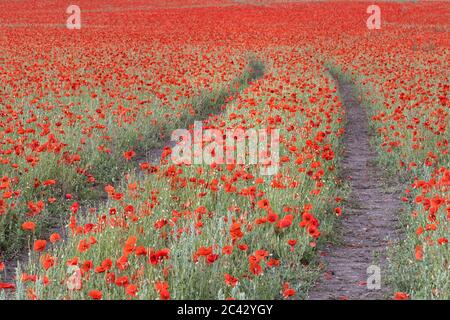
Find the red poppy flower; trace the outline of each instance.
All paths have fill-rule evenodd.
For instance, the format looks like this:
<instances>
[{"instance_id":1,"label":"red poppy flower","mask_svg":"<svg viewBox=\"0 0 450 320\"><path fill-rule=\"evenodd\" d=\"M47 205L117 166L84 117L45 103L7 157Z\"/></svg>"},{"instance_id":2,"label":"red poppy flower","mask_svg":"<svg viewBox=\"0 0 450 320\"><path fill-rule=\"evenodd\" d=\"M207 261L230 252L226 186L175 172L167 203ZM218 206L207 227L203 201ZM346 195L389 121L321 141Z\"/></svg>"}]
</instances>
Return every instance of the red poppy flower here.
<instances>
[{"instance_id":1,"label":"red poppy flower","mask_svg":"<svg viewBox=\"0 0 450 320\"><path fill-rule=\"evenodd\" d=\"M48 254L46 254L40 258L42 265L45 270L47 270L54 266L55 264L55 258L52 256Z\"/></svg>"},{"instance_id":2,"label":"red poppy flower","mask_svg":"<svg viewBox=\"0 0 450 320\"><path fill-rule=\"evenodd\" d=\"M417 245L415 248L415 257L417 261L422 261L423 259L423 247L421 245Z\"/></svg>"},{"instance_id":3,"label":"red poppy flower","mask_svg":"<svg viewBox=\"0 0 450 320\"><path fill-rule=\"evenodd\" d=\"M266 265L269 267L276 267L280 265L280 261L277 259L272 258L270 259L266 262Z\"/></svg>"},{"instance_id":4,"label":"red poppy flower","mask_svg":"<svg viewBox=\"0 0 450 320\"><path fill-rule=\"evenodd\" d=\"M56 184L56 180L47 180L44 182L43 183L44 186L48 186Z\"/></svg>"},{"instance_id":5,"label":"red poppy flower","mask_svg":"<svg viewBox=\"0 0 450 320\"><path fill-rule=\"evenodd\" d=\"M262 199L257 202L258 207L264 210L266 210L270 209L269 201L266 199Z\"/></svg>"},{"instance_id":6,"label":"red poppy flower","mask_svg":"<svg viewBox=\"0 0 450 320\"><path fill-rule=\"evenodd\" d=\"M102 292L98 290L91 290L89 293L89 295L92 299L97 300L101 300L102 298Z\"/></svg>"},{"instance_id":7,"label":"red poppy flower","mask_svg":"<svg viewBox=\"0 0 450 320\"><path fill-rule=\"evenodd\" d=\"M394 300L409 300L409 295L407 293L401 292L396 292L394 296Z\"/></svg>"},{"instance_id":8,"label":"red poppy flower","mask_svg":"<svg viewBox=\"0 0 450 320\"><path fill-rule=\"evenodd\" d=\"M90 243L88 242L84 239L83 239L81 240L80 241L78 247L78 251L81 253L83 253L90 249Z\"/></svg>"},{"instance_id":9,"label":"red poppy flower","mask_svg":"<svg viewBox=\"0 0 450 320\"><path fill-rule=\"evenodd\" d=\"M135 297L138 291L138 290L136 285L130 284L131 285L127 285L125 291L126 289L126 294Z\"/></svg>"},{"instance_id":10,"label":"red poppy flower","mask_svg":"<svg viewBox=\"0 0 450 320\"><path fill-rule=\"evenodd\" d=\"M38 252L41 252L45 250L47 242L46 240L36 240L34 244L34 250Z\"/></svg>"},{"instance_id":11,"label":"red poppy flower","mask_svg":"<svg viewBox=\"0 0 450 320\"><path fill-rule=\"evenodd\" d=\"M167 282L159 281L155 284L156 291L159 293L161 301L162 300L168 300L170 299L169 286Z\"/></svg>"},{"instance_id":12,"label":"red poppy flower","mask_svg":"<svg viewBox=\"0 0 450 320\"><path fill-rule=\"evenodd\" d=\"M226 255L224 254L228 255L232 254L233 250L233 246L229 245L228 245L222 248L222 254Z\"/></svg>"},{"instance_id":13,"label":"red poppy flower","mask_svg":"<svg viewBox=\"0 0 450 320\"><path fill-rule=\"evenodd\" d=\"M207 263L209 264L213 264L219 257L219 255L217 254L211 254L207 256L206 259Z\"/></svg>"},{"instance_id":14,"label":"red poppy flower","mask_svg":"<svg viewBox=\"0 0 450 320\"><path fill-rule=\"evenodd\" d=\"M136 256L143 256L147 255L147 249L143 246L138 246L137 248L136 246L135 252Z\"/></svg>"},{"instance_id":15,"label":"red poppy flower","mask_svg":"<svg viewBox=\"0 0 450 320\"><path fill-rule=\"evenodd\" d=\"M279 217L278 216L277 214L271 211L270 210L267 216L267 221L270 221L268 222L273 223L277 221Z\"/></svg>"},{"instance_id":16,"label":"red poppy flower","mask_svg":"<svg viewBox=\"0 0 450 320\"><path fill-rule=\"evenodd\" d=\"M123 153L123 155L125 158L125 159L129 161L130 160L136 155L135 151L131 150L129 151L127 151Z\"/></svg>"},{"instance_id":17,"label":"red poppy flower","mask_svg":"<svg viewBox=\"0 0 450 320\"><path fill-rule=\"evenodd\" d=\"M289 246L293 246L292 247L296 245L297 241L298 240L293 239L289 239L288 242Z\"/></svg>"},{"instance_id":18,"label":"red poppy flower","mask_svg":"<svg viewBox=\"0 0 450 320\"><path fill-rule=\"evenodd\" d=\"M15 290L15 285L10 283L4 283L0 282L0 290L3 289Z\"/></svg>"},{"instance_id":19,"label":"red poppy flower","mask_svg":"<svg viewBox=\"0 0 450 320\"><path fill-rule=\"evenodd\" d=\"M212 247L201 247L197 250L196 255L197 256L207 256L211 254L212 254L213 250L212 252Z\"/></svg>"},{"instance_id":20,"label":"red poppy flower","mask_svg":"<svg viewBox=\"0 0 450 320\"><path fill-rule=\"evenodd\" d=\"M234 240L242 238L244 235L241 230L241 224L236 222L232 224L230 228L230 234L232 239Z\"/></svg>"},{"instance_id":21,"label":"red poppy flower","mask_svg":"<svg viewBox=\"0 0 450 320\"><path fill-rule=\"evenodd\" d=\"M289 283L285 283L283 286L283 296L285 299L295 295L296 293L296 291L292 288L290 287Z\"/></svg>"},{"instance_id":22,"label":"red poppy flower","mask_svg":"<svg viewBox=\"0 0 450 320\"><path fill-rule=\"evenodd\" d=\"M225 284L227 284L229 286L233 287L237 285L238 281L238 279L228 274L226 274L224 275L225 279Z\"/></svg>"},{"instance_id":23,"label":"red poppy flower","mask_svg":"<svg viewBox=\"0 0 450 320\"><path fill-rule=\"evenodd\" d=\"M293 215L287 215L279 221L278 226L281 229L290 227L292 224L294 217Z\"/></svg>"},{"instance_id":24,"label":"red poppy flower","mask_svg":"<svg viewBox=\"0 0 450 320\"><path fill-rule=\"evenodd\" d=\"M36 225L34 222L29 221L22 223L22 229L25 231L35 231Z\"/></svg>"},{"instance_id":25,"label":"red poppy flower","mask_svg":"<svg viewBox=\"0 0 450 320\"><path fill-rule=\"evenodd\" d=\"M118 286L124 286L128 285L129 281L127 276L121 276L123 277L116 278L115 283Z\"/></svg>"},{"instance_id":26,"label":"red poppy flower","mask_svg":"<svg viewBox=\"0 0 450 320\"><path fill-rule=\"evenodd\" d=\"M90 260L86 260L88 261L85 261L81 267L81 271L82 269L85 273L86 272L90 271L93 267L93 262Z\"/></svg>"},{"instance_id":27,"label":"red poppy flower","mask_svg":"<svg viewBox=\"0 0 450 320\"><path fill-rule=\"evenodd\" d=\"M59 241L60 239L61 241L61 237L58 233L54 233L52 234L51 234L50 238L50 242L54 244L55 243Z\"/></svg>"},{"instance_id":28,"label":"red poppy flower","mask_svg":"<svg viewBox=\"0 0 450 320\"><path fill-rule=\"evenodd\" d=\"M247 251L248 249L248 245L244 244L239 244L238 247L241 251Z\"/></svg>"}]
</instances>

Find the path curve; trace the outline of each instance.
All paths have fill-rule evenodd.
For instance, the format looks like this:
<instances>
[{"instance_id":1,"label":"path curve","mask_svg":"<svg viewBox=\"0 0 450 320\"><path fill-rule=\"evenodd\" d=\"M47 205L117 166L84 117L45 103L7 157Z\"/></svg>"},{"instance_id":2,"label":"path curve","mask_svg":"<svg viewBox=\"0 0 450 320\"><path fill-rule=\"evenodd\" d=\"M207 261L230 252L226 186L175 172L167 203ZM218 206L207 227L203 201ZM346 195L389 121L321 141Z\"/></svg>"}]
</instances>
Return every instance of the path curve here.
<instances>
[{"instance_id":1,"label":"path curve","mask_svg":"<svg viewBox=\"0 0 450 320\"><path fill-rule=\"evenodd\" d=\"M320 253L321 261L326 270L314 288L310 292L310 299L314 300L335 299L386 299L391 292L384 282L387 269L386 249L390 241L397 237L398 213L401 208L400 192L392 190L386 191L387 182L380 169L375 163L376 153L371 146L367 116L365 110L357 99L354 85L333 75L345 107L347 116L346 132L343 141L345 148L344 158L342 164L342 177L347 180L351 189L348 202L344 205L342 218L337 227L337 233L341 234L338 245L327 244ZM372 265L379 266L381 273L381 290L369 290L366 284L369 276L367 268Z\"/></svg>"}]
</instances>

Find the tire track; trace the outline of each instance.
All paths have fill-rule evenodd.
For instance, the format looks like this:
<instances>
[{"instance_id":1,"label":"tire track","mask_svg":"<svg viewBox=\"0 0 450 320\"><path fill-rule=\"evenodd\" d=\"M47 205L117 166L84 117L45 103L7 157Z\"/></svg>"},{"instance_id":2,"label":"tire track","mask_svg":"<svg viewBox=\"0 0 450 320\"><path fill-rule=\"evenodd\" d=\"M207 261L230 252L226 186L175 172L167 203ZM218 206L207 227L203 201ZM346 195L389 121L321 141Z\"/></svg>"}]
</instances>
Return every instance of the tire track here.
<instances>
[{"instance_id":1,"label":"tire track","mask_svg":"<svg viewBox=\"0 0 450 320\"><path fill-rule=\"evenodd\" d=\"M343 140L345 151L342 167L343 178L347 180L351 189L348 202L344 206L342 219L336 230L341 235L339 244L327 244L323 249L321 261L327 270L310 293L310 299L314 300L335 299L386 299L391 292L385 281L388 264L386 250L391 241L397 238L398 212L402 206L400 198L401 193L391 187L387 190L388 181L383 175L383 170L375 164L376 154L370 143L369 127L365 109L357 99L354 85L333 74L346 110L347 117L346 132ZM367 283L369 276L367 268L372 265L380 268L381 282L381 289L368 289Z\"/></svg>"}]
</instances>

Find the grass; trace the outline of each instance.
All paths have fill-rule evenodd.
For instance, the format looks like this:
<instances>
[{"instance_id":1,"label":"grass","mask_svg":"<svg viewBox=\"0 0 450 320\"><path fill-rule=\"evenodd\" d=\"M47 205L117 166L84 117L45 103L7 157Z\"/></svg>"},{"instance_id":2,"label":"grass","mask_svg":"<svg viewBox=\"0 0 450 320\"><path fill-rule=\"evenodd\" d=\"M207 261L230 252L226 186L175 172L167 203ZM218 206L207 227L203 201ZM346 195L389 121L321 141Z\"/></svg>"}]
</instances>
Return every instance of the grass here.
<instances>
[{"instance_id":1,"label":"grass","mask_svg":"<svg viewBox=\"0 0 450 320\"><path fill-rule=\"evenodd\" d=\"M334 214L335 198L342 195L342 190L331 187L337 179L339 158L339 137L331 133L323 143L332 146L337 156L327 162L321 182L325 186L318 195L310 194L316 187L317 181L292 161L282 164L278 177L266 177L258 184L252 179L234 178L235 191L225 191L226 181L246 173L258 178L259 167L255 166L245 166L229 171L225 165L214 167L206 165L176 167L168 163L162 163L158 172L144 176L131 174L115 190L125 196L119 201L111 199L99 206L96 214L76 217L79 231L72 234L61 244L51 245L45 253L33 252L27 265L23 270L27 273L52 280L42 289L39 283L22 282L19 278L16 285L28 292L27 298L35 294L41 299L85 299L88 292L95 289L102 291L104 299L123 299L126 295L123 287L109 284L105 279L113 272L116 278L125 277L138 287L137 299L159 299L155 286L158 281L166 282L172 299L218 299L231 297L245 299L283 299L283 285L288 282L297 292L296 297L303 299L319 274L316 263L315 241L299 223L302 218L303 206L312 205L314 214L320 222L320 230L324 236L317 240L321 243L328 238L336 218ZM208 125L215 125L226 119L226 127L234 125L230 119L231 114L240 119L247 119L254 109L264 115L262 119L279 116L286 121L280 129L287 142L302 133L312 137L328 125L324 122L309 133L300 125L294 133L286 130L291 124L308 123L308 117L301 111L292 112L267 106L268 97L261 97L251 109L241 107L245 102L257 96L255 91L267 94L266 87L277 87L281 80L275 75L283 70L278 66L270 66L271 78L261 80L252 90L243 90L236 100L228 103L227 107L218 118L208 118ZM262 198L267 199L273 211L283 217L290 209L296 218L291 228L281 229L270 223L254 224L255 220L264 217L267 213L255 204ZM79 266L83 268L83 290L69 292L64 284L68 272L66 260L79 257ZM148 262L149 253L139 257L134 250L124 255L124 243L136 236L136 246L143 246L152 253L167 247L170 258L153 265ZM201 255L196 263L194 255L201 247L211 247L218 256L217 262L208 263ZM261 249L269 254L260 261L262 274L253 274L248 261ZM113 268L104 273L93 272L95 268L108 258L113 260ZM233 221L241 223L242 235L231 242L230 231ZM307 100L305 95L294 84L286 88L285 96L296 93L299 100ZM47 254L55 258L56 264L47 270L42 269L42 258ZM307 76L323 88L325 76L302 73L302 77ZM337 112L331 116L332 132L337 132L341 125L336 119L341 115ZM223 281L226 273L239 279L237 286L229 286ZM290 187L276 188L271 185L278 178L286 184L295 181ZM253 128L265 128L266 123L253 120L247 124ZM311 158L305 160L305 170L312 162L320 160L320 155L311 154ZM87 251L80 251L80 244L84 241L92 242ZM94 225L93 231L86 234L81 230L90 223ZM298 149L306 148L306 139L295 142ZM230 245L234 248L232 254L223 254L221 250ZM242 191L255 187L255 195L246 196ZM222 181L215 192L210 186L214 180ZM293 251L286 241L291 239L298 240ZM126 268L119 268L117 261L127 258ZM286 146L282 145L280 154L290 154ZM272 258L279 262L279 266L268 266ZM116 215L108 215L112 207L118 211ZM154 227L165 220L167 225L161 228ZM87 270L84 266L92 262L92 269ZM137 189L129 189L130 184L137 185ZM316 108L311 103L309 113ZM173 174L173 168L180 170L177 174ZM247 249L243 250L238 247L245 244ZM327 170L328 165L337 169Z\"/></svg>"},{"instance_id":2,"label":"grass","mask_svg":"<svg viewBox=\"0 0 450 320\"><path fill-rule=\"evenodd\" d=\"M211 90L204 90L197 95L179 103L191 105L191 109L183 107L179 117L164 118L162 107L153 105L148 109L142 109L134 122L127 125L117 126L116 119L112 114L108 115L105 135L110 137L110 153L99 152L97 148L106 142L102 140L102 131L92 135L85 144L79 145L84 135L80 131L80 124L76 122L65 129L65 135L71 137L65 150L71 154L80 153L90 156L81 158L80 162L76 164L61 164L61 154L51 153L42 158L32 170L21 178L22 192L20 198L16 199L17 205L15 209L0 217L0 250L4 259L12 258L22 251L27 241L26 232L20 229L23 222L30 219L23 214L29 201L37 201L37 199L54 197L59 200L51 205L47 203L43 211L39 214L36 232L36 237L48 237L50 228L64 225L68 218L67 211L73 201L64 200L65 195L69 194L84 207L95 206L104 199L104 186L118 182L123 175L136 167L136 163L125 159L122 154L130 149L136 152L136 159L143 159L149 150L162 147L170 137L170 133L176 128L186 127L195 120L203 120L209 115L219 112L228 99L232 99L235 94L241 91L253 81L264 74L264 64L253 56L249 56L249 62L243 72L230 83L219 84ZM68 98L60 103L74 104L70 111L75 114L84 112L81 106L88 106L89 112L94 112L99 106L100 95L93 100L89 95ZM57 184L50 187L33 188L34 180L45 181L49 177L56 180ZM156 111L154 116L163 120L155 125L148 125L148 118L143 115L147 110ZM87 182L87 175L77 172L80 167L90 176L95 177L95 183ZM59 109L50 112L49 117L59 118ZM19 164L25 161L18 158Z\"/></svg>"},{"instance_id":3,"label":"grass","mask_svg":"<svg viewBox=\"0 0 450 320\"><path fill-rule=\"evenodd\" d=\"M399 195L403 194L404 205L399 214L399 227L401 231L401 237L389 250L389 264L388 282L395 292L405 292L413 299L439 299L446 300L450 298L450 274L449 269L450 253L447 243L438 243L448 238L448 208L444 207L450 196L449 190L445 183L446 168L449 168L450 158L448 153L441 153L433 165L426 165L425 160L430 152L436 152L434 148L443 137L430 131L422 131L423 140L427 142L422 148L413 150L408 142L413 140L405 126L414 118L418 118L422 123L428 120L429 111L413 112L407 112L404 122L406 136L400 146L387 152L383 144L383 137L380 133L390 126L399 126L396 121L391 120L387 122L375 121L374 118L381 112L389 112L383 104L385 97L371 94L369 99L367 94L381 91L379 87L365 86L361 84L365 81L363 76L352 77L344 73L337 67L332 70L337 73L344 79L351 80L356 83L359 93L363 98L363 105L367 108L370 127L372 134L372 144L377 151L377 163L380 168L384 168L384 175L391 184L386 186L387 190L398 190ZM440 198L443 204L436 208L435 215L431 218L426 201L434 201ZM414 255L419 246L424 253L423 258ZM425 188L413 183L418 180L426 182ZM439 105L431 105L430 108L439 109ZM424 229L424 234L417 233L419 229ZM411 163L417 163L414 167L407 167ZM418 197L425 200L417 202ZM401 161L407 164L402 166Z\"/></svg>"}]
</instances>

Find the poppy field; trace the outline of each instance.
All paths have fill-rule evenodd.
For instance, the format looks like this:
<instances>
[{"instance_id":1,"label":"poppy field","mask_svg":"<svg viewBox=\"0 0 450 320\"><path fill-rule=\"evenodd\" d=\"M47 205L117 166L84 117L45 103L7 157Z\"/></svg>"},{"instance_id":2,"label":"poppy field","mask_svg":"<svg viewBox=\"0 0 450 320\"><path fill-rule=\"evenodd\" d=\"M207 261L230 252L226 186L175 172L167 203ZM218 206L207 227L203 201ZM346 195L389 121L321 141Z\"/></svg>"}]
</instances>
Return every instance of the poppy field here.
<instances>
[{"instance_id":1,"label":"poppy field","mask_svg":"<svg viewBox=\"0 0 450 320\"><path fill-rule=\"evenodd\" d=\"M327 1L135 0L76 0L81 16L80 28L70 29L66 26L68 1L0 2L0 299L36 300L91 299L97 300L148 299L240 300L307 299L318 283L332 276L322 261L325 246L338 246L343 233L353 232L342 227L355 190L348 172L348 149L348 108L341 84L350 83L357 102L364 109L374 161L383 180L377 181L381 188L398 190L392 194L401 205L401 210L384 209L395 222L396 238L389 240L381 270L384 299L450 299L450 199L449 2L381 2L381 28L371 30L366 26L368 2ZM190 163L175 161L174 132L181 129L194 139L192 155L205 161ZM259 149L242 148L244 162L223 158L239 154L239 132L277 132L259 145ZM212 136L196 137L196 125L215 133L234 132L230 145L211 144ZM262 172L275 163L277 170L268 175ZM367 267L377 263L368 252ZM347 286L365 287L365 279ZM249 163L252 156L269 161ZM336 292L336 297L347 299L345 292Z\"/></svg>"}]
</instances>

